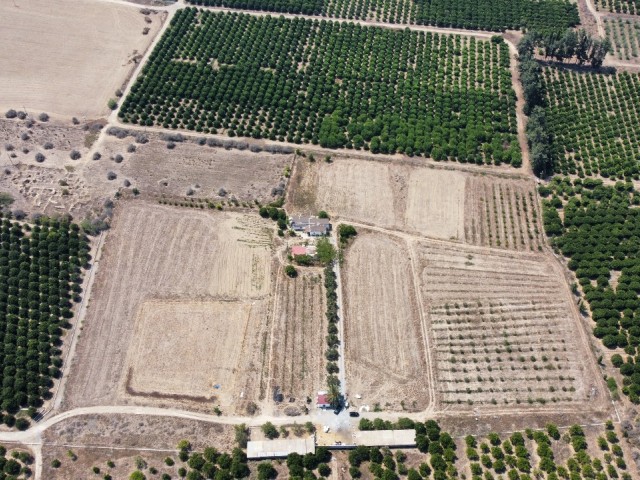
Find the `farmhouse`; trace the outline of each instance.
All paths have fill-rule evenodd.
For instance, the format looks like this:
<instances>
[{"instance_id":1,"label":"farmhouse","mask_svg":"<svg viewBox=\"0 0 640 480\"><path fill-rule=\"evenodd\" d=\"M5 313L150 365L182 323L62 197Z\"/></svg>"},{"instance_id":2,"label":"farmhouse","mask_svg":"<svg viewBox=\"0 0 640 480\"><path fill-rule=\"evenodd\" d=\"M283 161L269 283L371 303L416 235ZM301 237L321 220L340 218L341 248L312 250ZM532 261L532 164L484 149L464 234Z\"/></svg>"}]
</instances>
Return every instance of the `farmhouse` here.
<instances>
[{"instance_id":1,"label":"farmhouse","mask_svg":"<svg viewBox=\"0 0 640 480\"><path fill-rule=\"evenodd\" d=\"M328 392L324 391L319 391L317 395L316 404L317 408L331 408L331 403L330 405L329 399Z\"/></svg>"},{"instance_id":2,"label":"farmhouse","mask_svg":"<svg viewBox=\"0 0 640 480\"><path fill-rule=\"evenodd\" d=\"M290 218L291 228L295 231L304 232L312 236L322 236L327 234L331 229L331 225L329 219L316 217L317 216L294 216Z\"/></svg>"}]
</instances>

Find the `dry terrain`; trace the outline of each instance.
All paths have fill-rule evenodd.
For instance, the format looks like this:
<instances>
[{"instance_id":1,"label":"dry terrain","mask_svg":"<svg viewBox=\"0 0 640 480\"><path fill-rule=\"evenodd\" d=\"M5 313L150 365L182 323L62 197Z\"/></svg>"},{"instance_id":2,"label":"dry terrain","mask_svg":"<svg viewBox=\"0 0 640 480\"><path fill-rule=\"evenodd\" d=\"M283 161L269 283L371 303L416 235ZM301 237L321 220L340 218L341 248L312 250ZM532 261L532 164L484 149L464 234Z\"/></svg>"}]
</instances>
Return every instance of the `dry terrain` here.
<instances>
[{"instance_id":1,"label":"dry terrain","mask_svg":"<svg viewBox=\"0 0 640 480\"><path fill-rule=\"evenodd\" d=\"M112 2L98 2L86 0L30 0L30 1L0 1L0 45L5 46L0 53L2 72L0 76L0 110L3 114L8 108L25 109L34 115L43 112L62 117L94 118L107 114L107 102L125 82L160 27L162 14L149 14L149 24L138 7ZM142 34L144 28L151 29L146 36Z\"/></svg>"},{"instance_id":2,"label":"dry terrain","mask_svg":"<svg viewBox=\"0 0 640 480\"><path fill-rule=\"evenodd\" d=\"M406 243L400 239L376 233L361 231L349 249L342 270L342 277L344 286L345 318L346 374L350 396L362 395L362 402L372 407L377 403L382 406L398 408L401 401L407 409L422 410L427 407L428 397L426 368L427 364L421 319L411 274L411 267Z\"/></svg>"},{"instance_id":3,"label":"dry terrain","mask_svg":"<svg viewBox=\"0 0 640 480\"><path fill-rule=\"evenodd\" d=\"M109 135L105 138L100 149L101 159L88 165L86 172L87 177L107 181L108 172L114 172L118 177L111 182L114 186L123 186L127 180L145 196L173 198L190 196L200 198L207 198L217 201L234 197L240 201L252 202L256 200L263 202L273 201L272 190L285 187L284 170L291 165L293 156L262 152L258 153L200 145L191 141L177 142L174 149L167 149L167 142L160 139L158 135L149 134L149 143L137 144L132 137L121 139ZM132 144L136 147L135 153L127 151ZM115 161L121 157L120 162Z\"/></svg>"},{"instance_id":4,"label":"dry terrain","mask_svg":"<svg viewBox=\"0 0 640 480\"><path fill-rule=\"evenodd\" d=\"M320 162L312 163L305 159L298 159L289 191L288 202L290 210L295 213L312 213L322 209L345 221L354 221L428 237L521 250L538 250L544 243L537 207L534 183L514 177L492 177L447 167L417 166L407 163L359 160L338 158L332 163Z\"/></svg>"},{"instance_id":5,"label":"dry terrain","mask_svg":"<svg viewBox=\"0 0 640 480\"><path fill-rule=\"evenodd\" d=\"M435 344L439 394L444 404L475 407L496 405L505 406L554 404L554 408L569 404L578 406L606 401L606 393L595 371L593 361L585 361L590 355L571 302L570 294L558 266L546 255L527 253L513 253L502 250L455 246L440 242L423 241L417 244L416 254L420 264L420 287L428 315Z\"/></svg>"},{"instance_id":6,"label":"dry terrain","mask_svg":"<svg viewBox=\"0 0 640 480\"><path fill-rule=\"evenodd\" d=\"M324 352L326 348L325 339L327 324L325 313L325 296L321 269L300 268L298 277L294 279L285 278L282 274L278 280L276 309L272 352L271 393L281 393L284 397L283 409L293 412L292 408L300 411L299 406L305 404L307 396L313 398L314 393L323 388L326 376Z\"/></svg>"},{"instance_id":7,"label":"dry terrain","mask_svg":"<svg viewBox=\"0 0 640 480\"><path fill-rule=\"evenodd\" d=\"M363 394L361 403L395 409L424 409L429 406L429 388L441 409L551 409L571 412L581 408L600 409L607 401L607 393L591 360L586 337L559 266L546 254L496 249L431 240L391 231L371 231L359 226L358 236L347 249L342 275L345 293L345 344L349 394Z\"/></svg>"},{"instance_id":8,"label":"dry terrain","mask_svg":"<svg viewBox=\"0 0 640 480\"><path fill-rule=\"evenodd\" d=\"M64 403L66 408L121 403L127 404L178 405L210 411L214 405L242 407L243 401L257 401L264 393L267 362L266 340L269 331L268 312L271 307L272 263L272 223L252 214L183 210L133 201L120 206L112 229L108 235L86 320L69 378Z\"/></svg>"}]
</instances>

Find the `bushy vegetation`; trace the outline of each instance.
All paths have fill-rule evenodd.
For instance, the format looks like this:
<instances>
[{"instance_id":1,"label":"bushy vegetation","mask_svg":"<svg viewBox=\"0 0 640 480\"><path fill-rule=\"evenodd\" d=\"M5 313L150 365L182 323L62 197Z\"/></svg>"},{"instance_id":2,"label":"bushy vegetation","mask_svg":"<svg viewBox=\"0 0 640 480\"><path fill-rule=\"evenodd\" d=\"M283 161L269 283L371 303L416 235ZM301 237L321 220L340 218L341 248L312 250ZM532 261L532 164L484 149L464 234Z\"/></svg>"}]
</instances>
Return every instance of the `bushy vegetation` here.
<instances>
[{"instance_id":1,"label":"bushy vegetation","mask_svg":"<svg viewBox=\"0 0 640 480\"><path fill-rule=\"evenodd\" d=\"M333 262L325 267L324 272L324 286L325 284L327 306L326 315L328 322L328 329L326 338L327 348L325 355L327 359L327 371L328 375L327 379L330 401L333 406L338 406L341 401L339 393L339 379L335 374L340 372L336 362L339 358L339 354L337 348L340 342L338 335L338 323L340 318L338 313L337 294L337 276L335 272Z\"/></svg>"},{"instance_id":2,"label":"bushy vegetation","mask_svg":"<svg viewBox=\"0 0 640 480\"><path fill-rule=\"evenodd\" d=\"M86 239L77 225L64 221L49 219L42 217L32 226L5 219L1 221L0 234L0 317L2 324L0 335L4 344L3 352L0 356L3 373L3 386L0 408L4 414L5 423L14 422L13 416L20 408L29 407L38 408L49 395L54 379L60 376L62 363L60 347L64 330L69 327L68 319L73 316L72 305L80 299L83 266L89 261L89 247Z\"/></svg>"},{"instance_id":3,"label":"bushy vegetation","mask_svg":"<svg viewBox=\"0 0 640 480\"><path fill-rule=\"evenodd\" d=\"M580 24L576 5L564 0L481 0L470 2L466 0L416 0L418 5L417 14L417 22L431 25L451 27L502 31L509 29L519 29L524 28L537 30L562 29Z\"/></svg>"},{"instance_id":4,"label":"bushy vegetation","mask_svg":"<svg viewBox=\"0 0 640 480\"><path fill-rule=\"evenodd\" d=\"M602 10L608 10L612 12L618 13L631 14L640 14L640 0L595 0L595 4Z\"/></svg>"},{"instance_id":5,"label":"bushy vegetation","mask_svg":"<svg viewBox=\"0 0 640 480\"><path fill-rule=\"evenodd\" d=\"M509 163L519 167L521 159L516 137L515 94L511 86L508 46L498 37L491 41L421 32L390 30L344 23L264 17L203 11L189 7L178 12L118 113L123 121L143 125L151 125L282 141L319 144L324 147L366 149L374 153L401 153L477 163Z\"/></svg>"},{"instance_id":6,"label":"bushy vegetation","mask_svg":"<svg viewBox=\"0 0 640 480\"><path fill-rule=\"evenodd\" d=\"M482 0L471 2L464 0L418 0L400 1L376 0L188 0L190 4L210 6L223 6L233 8L314 15L357 20L374 20L383 22L412 24L416 23L447 27L501 31L508 29L532 28L542 30L557 28L562 29L579 24L578 12L575 5L566 0Z\"/></svg>"},{"instance_id":7,"label":"bushy vegetation","mask_svg":"<svg viewBox=\"0 0 640 480\"><path fill-rule=\"evenodd\" d=\"M543 81L547 99L546 120L553 134L552 151L555 173L578 175L582 177L594 175L620 179L640 178L640 167L637 146L640 141L640 124L637 120L640 116L640 75L625 72L614 75L579 73L553 68L544 68Z\"/></svg>"},{"instance_id":8,"label":"bushy vegetation","mask_svg":"<svg viewBox=\"0 0 640 480\"><path fill-rule=\"evenodd\" d=\"M548 198L544 202L544 220L546 232L552 237L552 245L569 259L568 266L577 276L584 299L590 308L594 324L593 334L609 349L619 350L626 356L619 355L613 363L624 376L622 391L635 403L640 403L640 315L640 244L638 240L640 233L640 196L631 183L618 182L613 186L604 186L602 180L588 179L556 178L540 191ZM615 286L611 283L614 274L619 277ZM564 214L562 219L558 212L562 209Z\"/></svg>"}]
</instances>

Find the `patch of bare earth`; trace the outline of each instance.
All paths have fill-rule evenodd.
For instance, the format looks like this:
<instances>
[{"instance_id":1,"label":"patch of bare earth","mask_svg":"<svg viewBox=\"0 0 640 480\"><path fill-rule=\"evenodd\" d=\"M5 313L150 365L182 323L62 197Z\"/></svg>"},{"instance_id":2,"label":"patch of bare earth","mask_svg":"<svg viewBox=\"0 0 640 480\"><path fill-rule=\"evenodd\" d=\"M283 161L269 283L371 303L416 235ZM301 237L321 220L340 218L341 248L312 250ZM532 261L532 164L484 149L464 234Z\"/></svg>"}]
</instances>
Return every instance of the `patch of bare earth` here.
<instances>
[{"instance_id":1,"label":"patch of bare earth","mask_svg":"<svg viewBox=\"0 0 640 480\"><path fill-rule=\"evenodd\" d=\"M95 117L108 113L107 102L123 84L161 26L163 14L141 14L138 8L112 2L95 2L87 0L32 0L28 2L0 1L0 45L9 46L0 52L3 73L0 77L0 112L11 108L39 112L65 117ZM150 29L147 35L142 34L144 28Z\"/></svg>"},{"instance_id":2,"label":"patch of bare earth","mask_svg":"<svg viewBox=\"0 0 640 480\"><path fill-rule=\"evenodd\" d=\"M271 307L272 263L272 223L252 214L182 210L134 201L118 206L113 227L109 232L84 326L72 366L63 404L65 408L110 404L137 404L169 407L176 406L210 412L215 405L220 405L229 412L249 401L258 401L264 394L268 359L262 340L270 329L268 313Z\"/></svg>"},{"instance_id":3,"label":"patch of bare earth","mask_svg":"<svg viewBox=\"0 0 640 480\"><path fill-rule=\"evenodd\" d=\"M294 279L287 278L283 275L278 279L275 321L272 353L271 394L282 394L285 400L280 406L285 413L292 414L304 413L307 397L313 398L315 393L324 386L326 375L324 352L326 348L325 339L327 327L324 286L321 269L300 268L298 277Z\"/></svg>"},{"instance_id":4,"label":"patch of bare earth","mask_svg":"<svg viewBox=\"0 0 640 480\"><path fill-rule=\"evenodd\" d=\"M426 370L428 366L416 295L413 285L407 244L403 240L381 234L361 230L347 252L342 270L344 290L346 369L350 397L362 396L360 403L369 404L372 409L376 403L383 408L421 410L427 408L428 394Z\"/></svg>"}]
</instances>

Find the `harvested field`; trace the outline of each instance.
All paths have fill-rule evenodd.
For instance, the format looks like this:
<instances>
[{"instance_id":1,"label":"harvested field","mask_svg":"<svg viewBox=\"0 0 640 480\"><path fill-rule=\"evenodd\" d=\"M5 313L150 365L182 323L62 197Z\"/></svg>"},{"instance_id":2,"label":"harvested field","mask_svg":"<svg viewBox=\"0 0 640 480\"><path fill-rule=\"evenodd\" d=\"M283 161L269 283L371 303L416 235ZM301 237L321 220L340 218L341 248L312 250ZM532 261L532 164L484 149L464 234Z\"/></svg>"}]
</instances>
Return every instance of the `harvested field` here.
<instances>
[{"instance_id":1,"label":"harvested field","mask_svg":"<svg viewBox=\"0 0 640 480\"><path fill-rule=\"evenodd\" d=\"M284 189L286 179L283 175L286 167L291 165L293 156L226 149L201 145L188 141L175 143L175 149L167 150L167 142L162 140L156 135L149 135L149 142L145 144L135 144L133 138L118 139L111 136L106 138L101 149L102 159L91 163L87 169L87 177L100 179L106 183L107 172L114 171L119 177L111 183L121 186L125 180L129 180L132 186L138 188L143 196L172 198L190 196L200 198L207 198L217 201L234 197L240 201L255 201L268 202L273 200L272 190ZM135 152L128 152L128 147L134 143L136 148ZM119 155L122 159L119 163L115 160ZM220 195L222 188L224 193Z\"/></svg>"},{"instance_id":2,"label":"harvested field","mask_svg":"<svg viewBox=\"0 0 640 480\"><path fill-rule=\"evenodd\" d=\"M584 360L591 356L580 335L578 322L561 273L546 256L533 254L519 254L425 241L418 244L417 253L420 264L420 286L430 321L435 345L439 383L438 387L442 403L478 406L532 404L539 406L546 404L573 404L605 400L605 393L597 377L593 376L592 362Z\"/></svg>"},{"instance_id":3,"label":"harvested field","mask_svg":"<svg viewBox=\"0 0 640 480\"><path fill-rule=\"evenodd\" d=\"M412 269L405 241L393 237L371 232L360 231L357 238L349 248L342 270L345 305L345 346L346 374L350 396L361 394L364 402L372 406L377 403L388 408L400 409L401 402L407 409L422 410L427 407L428 397L426 348L423 337L423 331L411 274Z\"/></svg>"},{"instance_id":4,"label":"harvested field","mask_svg":"<svg viewBox=\"0 0 640 480\"><path fill-rule=\"evenodd\" d=\"M311 272L300 269L300 274L296 279L283 278L278 281L277 298L277 308L275 319L274 331L279 333L273 338L271 386L274 391L282 394L287 399L292 397L297 400L296 405L305 402L307 396L313 397L314 393L323 387L326 376L324 351L327 322L325 315L324 287L320 270Z\"/></svg>"},{"instance_id":5,"label":"harvested field","mask_svg":"<svg viewBox=\"0 0 640 480\"><path fill-rule=\"evenodd\" d=\"M350 159L337 159L332 163L320 162L312 163L300 158L296 164L288 195L288 208L295 213L313 213L323 209L342 219L439 239L461 241L472 244L522 250L538 250L544 243L534 183L524 180L472 174L468 172L395 163Z\"/></svg>"},{"instance_id":6,"label":"harvested field","mask_svg":"<svg viewBox=\"0 0 640 480\"><path fill-rule=\"evenodd\" d=\"M108 237L68 384L63 405L68 408L109 403L123 403L171 405L178 403L191 408L211 408L211 401L203 405L201 395L224 406L241 405L239 397L256 401L262 394L267 353L263 347L268 332L267 311L270 305L272 249L272 224L256 215L197 211L183 211L142 202L130 202L120 207ZM164 341L166 359L157 356L149 349ZM201 394L215 381L219 382L230 381L208 395ZM235 351L237 362L227 359L224 364L215 363ZM211 368L214 363L217 368L209 372L193 373L192 368ZM203 384L185 386L190 376ZM237 329L222 325L226 321L236 323ZM153 393L136 392L133 385ZM198 313L185 319L185 311ZM176 396L178 389L186 395Z\"/></svg>"},{"instance_id":7,"label":"harvested field","mask_svg":"<svg viewBox=\"0 0 640 480\"><path fill-rule=\"evenodd\" d=\"M0 103L0 111L25 108L36 115L42 111L58 116L96 117L108 113L107 102L123 84L161 26L161 14L149 14L150 23L146 23L138 8L110 2L94 2L87 0L34 0L27 2L0 1L0 45L11 45L0 53L3 73L0 77L0 89L3 93ZM151 30L146 36L142 32L146 26Z\"/></svg>"}]
</instances>

